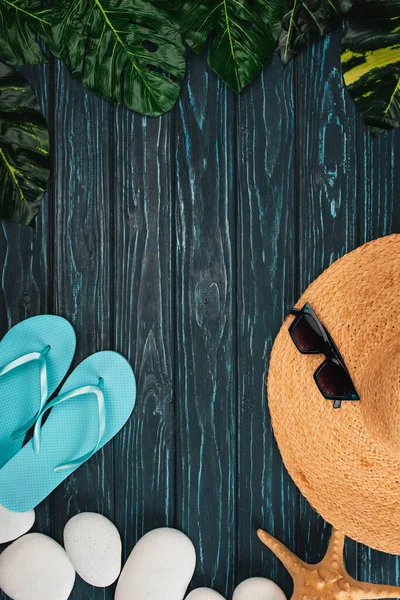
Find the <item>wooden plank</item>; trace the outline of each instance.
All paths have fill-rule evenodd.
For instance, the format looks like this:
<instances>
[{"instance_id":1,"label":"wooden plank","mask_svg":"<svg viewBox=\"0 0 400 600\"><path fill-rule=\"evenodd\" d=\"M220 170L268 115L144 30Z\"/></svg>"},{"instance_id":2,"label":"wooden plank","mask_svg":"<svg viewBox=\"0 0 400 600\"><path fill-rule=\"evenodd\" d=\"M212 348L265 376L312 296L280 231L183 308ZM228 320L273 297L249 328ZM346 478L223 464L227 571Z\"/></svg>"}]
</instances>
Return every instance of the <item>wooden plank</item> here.
<instances>
[{"instance_id":1,"label":"wooden plank","mask_svg":"<svg viewBox=\"0 0 400 600\"><path fill-rule=\"evenodd\" d=\"M368 241L391 233L400 232L400 209L399 200L400 178L400 131L396 130L383 134L376 139L372 138L357 112L359 131L359 141L358 146L360 169L359 201L361 207L360 230L360 243Z\"/></svg>"},{"instance_id":2,"label":"wooden plank","mask_svg":"<svg viewBox=\"0 0 400 600\"><path fill-rule=\"evenodd\" d=\"M238 177L238 258L237 267L238 289L238 496L238 582L252 576L266 576L277 582L289 594L292 586L291 580L283 566L261 543L256 536L256 527L263 527L291 548L295 547L295 528L298 512L298 491L284 468L272 431L267 405L264 381L266 377L270 352L275 337L285 316L294 304L296 287L296 212L294 81L294 62L285 69L276 55L272 62L255 82L242 93L239 100L237 169Z\"/></svg>"},{"instance_id":3,"label":"wooden plank","mask_svg":"<svg viewBox=\"0 0 400 600\"><path fill-rule=\"evenodd\" d=\"M35 230L27 226L2 221L0 229L0 266L1 270L0 301L0 333L1 337L14 325L23 320L30 317L50 312L50 283L49 263L50 245L49 226L51 210L50 205L51 197L48 184L48 190L43 199L41 208L37 217ZM45 115L48 120L50 112L49 83L49 65L25 67L20 70L30 82ZM36 519L33 531L48 532L52 527L52 502L50 498L36 509ZM0 590L0 599L7 598Z\"/></svg>"},{"instance_id":4,"label":"wooden plank","mask_svg":"<svg viewBox=\"0 0 400 600\"><path fill-rule=\"evenodd\" d=\"M177 356L176 366L177 446L176 524L193 540L197 553L197 567L193 582L194 587L206 585L225 595L231 592L234 581L236 537L236 352L234 331L236 315L235 306L235 198L233 166L235 109L234 96L206 65L205 57L191 56L188 81L183 88L177 116L175 141L177 162L176 179L176 298Z\"/></svg>"},{"instance_id":5,"label":"wooden plank","mask_svg":"<svg viewBox=\"0 0 400 600\"><path fill-rule=\"evenodd\" d=\"M400 207L399 200L400 178L400 131L398 130L383 134L377 139L373 139L362 122L361 118L357 113L359 168L359 200L361 208L360 223L360 244L388 234L400 232ZM358 576L363 579L379 583L388 583L394 585L400 585L400 557L375 551L359 543L358 548Z\"/></svg>"},{"instance_id":6,"label":"wooden plank","mask_svg":"<svg viewBox=\"0 0 400 600\"><path fill-rule=\"evenodd\" d=\"M98 510L115 521L122 534L125 558L138 538L149 529L167 524L181 528L194 540L199 559L193 585L210 585L228 597L235 583L253 574L271 577L288 592L291 584L286 572L255 537L255 527L262 525L308 560L318 560L325 551L330 529L299 495L284 469L269 426L263 383L269 351L283 317L306 286L337 257L365 241L400 229L400 209L397 196L400 183L400 132L387 134L374 141L367 135L342 85L338 60L339 37L334 35L311 47L284 70L277 59L237 100L205 66L205 57L192 57L188 85L174 114L158 119L146 119L87 93L58 65L48 87L48 67L33 67L27 71L44 106L53 116L54 177L50 197L54 198L53 208L45 201L36 233L22 226L0 224L0 262L3 276L0 292L0 333L26 316L48 312L60 313L75 324L79 341L76 363L97 349L114 347L129 358L138 379L138 403L133 417L120 435L38 508L36 529L62 540L62 528L70 516L82 510ZM373 580L399 584L399 559L348 541L347 556L351 574ZM113 598L113 589L94 590L78 579L71 599ZM297 78L296 102L293 97L293 76ZM294 154L294 134L297 139L297 163Z\"/></svg>"},{"instance_id":7,"label":"wooden plank","mask_svg":"<svg viewBox=\"0 0 400 600\"><path fill-rule=\"evenodd\" d=\"M84 90L80 83L75 81L63 65L57 61L53 85L56 90L53 128L54 132L54 214L53 279L54 311L69 320L75 328L77 336L77 348L74 365L96 351L110 348L110 322L112 295L110 276L110 265L113 248L113 232L111 226L111 216L114 199L110 192L110 180L113 174L113 167L110 157L110 135L112 131L112 104ZM54 508L54 538L61 543L63 529L67 520L78 512L87 511L99 512L114 520L114 483L113 444L108 444L91 459L71 475L58 487L53 496ZM73 594L74 600L87 599L113 598L113 589L93 588L77 578Z\"/></svg>"},{"instance_id":8,"label":"wooden plank","mask_svg":"<svg viewBox=\"0 0 400 600\"><path fill-rule=\"evenodd\" d=\"M41 208L37 217L35 229L25 226L3 221L1 222L0 244L1 285L0 292L0 333L2 337L9 328L26 318L47 312L49 308L50 295L49 290L49 219L50 211L49 207L50 199L48 191L43 199ZM45 116L49 119L49 107L48 88L49 66L44 64L20 69L30 82Z\"/></svg>"},{"instance_id":9,"label":"wooden plank","mask_svg":"<svg viewBox=\"0 0 400 600\"><path fill-rule=\"evenodd\" d=\"M358 245L358 225L360 210L358 199L358 179L356 122L357 117L353 104L343 85L340 66L340 32L335 32L305 50L297 59L297 113L299 216L299 285L298 296L326 268L335 260ZM299 539L298 551L301 557L311 562L319 560L325 552L330 534L330 528L302 496L300 504ZM356 570L356 553L354 545L347 545L347 558L350 571Z\"/></svg>"},{"instance_id":10,"label":"wooden plank","mask_svg":"<svg viewBox=\"0 0 400 600\"><path fill-rule=\"evenodd\" d=\"M157 119L143 117L118 106L114 133L115 161L114 198L115 210L115 246L113 272L115 294L114 298L115 348L128 358L134 369L137 381L137 403L131 419L116 439L115 448L115 521L122 535L124 556L128 556L137 540L145 533L154 528L174 524L175 482L175 424L173 384L174 376L173 270L174 266L172 233L174 156L173 113Z\"/></svg>"}]
</instances>

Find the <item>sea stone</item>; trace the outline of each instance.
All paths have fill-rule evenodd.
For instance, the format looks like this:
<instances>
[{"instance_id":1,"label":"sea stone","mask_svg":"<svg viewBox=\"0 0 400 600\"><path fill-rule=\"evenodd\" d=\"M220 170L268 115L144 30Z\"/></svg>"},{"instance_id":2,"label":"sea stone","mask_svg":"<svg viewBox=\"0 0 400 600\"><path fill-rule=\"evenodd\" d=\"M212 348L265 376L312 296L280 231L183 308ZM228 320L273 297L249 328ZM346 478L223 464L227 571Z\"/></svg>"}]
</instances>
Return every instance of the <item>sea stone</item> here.
<instances>
[{"instance_id":1,"label":"sea stone","mask_svg":"<svg viewBox=\"0 0 400 600\"><path fill-rule=\"evenodd\" d=\"M35 518L35 513L33 509L26 512L20 513L12 511L0 504L0 543L6 543L16 539L30 530L34 524Z\"/></svg>"},{"instance_id":2,"label":"sea stone","mask_svg":"<svg viewBox=\"0 0 400 600\"><path fill-rule=\"evenodd\" d=\"M268 579L259 577L254 577L246 580L239 584L234 591L233 598L232 600L287 600L285 595L281 588L272 581Z\"/></svg>"},{"instance_id":3,"label":"sea stone","mask_svg":"<svg viewBox=\"0 0 400 600\"><path fill-rule=\"evenodd\" d=\"M13 600L67 600L71 593L75 579L75 572L64 549L52 539L40 533L32 533L21 537L5 549L0 556L0 588Z\"/></svg>"},{"instance_id":4,"label":"sea stone","mask_svg":"<svg viewBox=\"0 0 400 600\"><path fill-rule=\"evenodd\" d=\"M78 514L70 519L64 529L64 545L69 558L76 571L85 582L97 587L106 587L112 584L119 576L121 569L121 559L122 547L120 535L114 524L105 517L97 513L86 512Z\"/></svg>"},{"instance_id":5,"label":"sea stone","mask_svg":"<svg viewBox=\"0 0 400 600\"><path fill-rule=\"evenodd\" d=\"M191 592L186 598L186 600L225 600L224 597L215 591L209 588L197 588Z\"/></svg>"},{"instance_id":6,"label":"sea stone","mask_svg":"<svg viewBox=\"0 0 400 600\"><path fill-rule=\"evenodd\" d=\"M193 574L196 561L195 549L189 538L179 531L171 528L161 528L153 530L140 539L132 551L123 569L116 589L115 600L176 600L183 600L185 593Z\"/></svg>"}]
</instances>

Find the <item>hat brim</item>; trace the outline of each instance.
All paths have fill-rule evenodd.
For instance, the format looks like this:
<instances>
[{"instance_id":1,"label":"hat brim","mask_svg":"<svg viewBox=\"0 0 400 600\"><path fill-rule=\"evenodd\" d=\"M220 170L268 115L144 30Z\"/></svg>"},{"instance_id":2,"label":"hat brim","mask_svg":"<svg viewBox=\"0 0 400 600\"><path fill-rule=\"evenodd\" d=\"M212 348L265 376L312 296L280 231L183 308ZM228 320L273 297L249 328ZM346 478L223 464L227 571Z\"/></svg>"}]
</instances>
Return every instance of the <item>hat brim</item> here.
<instances>
[{"instance_id":1,"label":"hat brim","mask_svg":"<svg viewBox=\"0 0 400 600\"><path fill-rule=\"evenodd\" d=\"M351 538L379 550L400 555L400 235L396 234L365 244L332 264L305 292L296 306L300 308L309 301L318 317L330 333L343 357L361 401L344 401L340 409L333 409L331 401L325 400L315 385L313 374L324 359L323 355L304 355L297 350L287 331L294 317L286 319L274 343L271 355L268 377L268 400L274 433L287 470L302 493L324 519Z\"/></svg>"}]
</instances>

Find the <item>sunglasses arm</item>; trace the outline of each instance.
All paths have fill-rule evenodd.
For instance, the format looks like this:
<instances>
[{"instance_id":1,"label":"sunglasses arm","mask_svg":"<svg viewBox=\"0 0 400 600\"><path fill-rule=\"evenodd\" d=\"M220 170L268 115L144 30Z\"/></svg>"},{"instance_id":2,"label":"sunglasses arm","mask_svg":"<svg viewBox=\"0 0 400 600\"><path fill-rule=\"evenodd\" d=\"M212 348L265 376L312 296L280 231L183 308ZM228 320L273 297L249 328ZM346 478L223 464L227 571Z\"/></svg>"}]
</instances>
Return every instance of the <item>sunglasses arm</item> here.
<instances>
[{"instance_id":1,"label":"sunglasses arm","mask_svg":"<svg viewBox=\"0 0 400 600\"><path fill-rule=\"evenodd\" d=\"M297 316L301 314L302 314L303 311L295 308L293 308L290 312L291 315Z\"/></svg>"}]
</instances>

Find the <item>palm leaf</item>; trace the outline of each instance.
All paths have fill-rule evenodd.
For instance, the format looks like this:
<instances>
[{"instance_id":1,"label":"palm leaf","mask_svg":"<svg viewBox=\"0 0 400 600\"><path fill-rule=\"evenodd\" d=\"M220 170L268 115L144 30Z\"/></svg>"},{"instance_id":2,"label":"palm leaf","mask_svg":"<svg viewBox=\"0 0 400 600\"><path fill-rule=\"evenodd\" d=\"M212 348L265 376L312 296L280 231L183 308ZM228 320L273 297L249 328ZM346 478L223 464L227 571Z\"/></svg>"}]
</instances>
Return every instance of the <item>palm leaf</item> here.
<instances>
[{"instance_id":1,"label":"palm leaf","mask_svg":"<svg viewBox=\"0 0 400 600\"><path fill-rule=\"evenodd\" d=\"M0 218L20 223L31 224L38 211L50 171L49 146L49 139L46 121L40 110L32 89L22 75L3 63L0 64Z\"/></svg>"},{"instance_id":2,"label":"palm leaf","mask_svg":"<svg viewBox=\"0 0 400 600\"><path fill-rule=\"evenodd\" d=\"M39 40L39 36L47 39L51 32L50 27L49 17L51 10L41 6L41 0L0 0L0 59L11 65L18 65L42 63L48 62L48 58L42 49Z\"/></svg>"},{"instance_id":3,"label":"palm leaf","mask_svg":"<svg viewBox=\"0 0 400 600\"><path fill-rule=\"evenodd\" d=\"M288 10L283 19L282 28L279 38L279 43L278 48L282 61L286 64L289 60L309 43L323 35L330 30L339 26L343 15L349 11L352 5L352 0L290 0Z\"/></svg>"},{"instance_id":4,"label":"palm leaf","mask_svg":"<svg viewBox=\"0 0 400 600\"><path fill-rule=\"evenodd\" d=\"M356 4L347 18L343 40L341 58L344 80L367 125L376 133L399 126L400 122L400 0L363 0L361 4Z\"/></svg>"},{"instance_id":5,"label":"palm leaf","mask_svg":"<svg viewBox=\"0 0 400 600\"><path fill-rule=\"evenodd\" d=\"M59 0L52 13L53 41L50 45L51 50L64 61L76 79L82 80L84 86L114 102L123 103L130 108L144 114L155 116L165 113L173 107L178 97L180 89L179 81L183 78L185 71L186 53L180 34L169 20L167 14L147 0Z\"/></svg>"},{"instance_id":6,"label":"palm leaf","mask_svg":"<svg viewBox=\"0 0 400 600\"><path fill-rule=\"evenodd\" d=\"M231 89L238 93L254 79L275 50L285 6L286 0L200 0L194 4L191 0L167 1L163 4L173 5L173 18L187 43L198 53L212 32L215 36L209 52L209 64Z\"/></svg>"}]
</instances>

